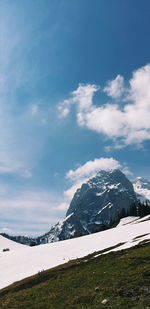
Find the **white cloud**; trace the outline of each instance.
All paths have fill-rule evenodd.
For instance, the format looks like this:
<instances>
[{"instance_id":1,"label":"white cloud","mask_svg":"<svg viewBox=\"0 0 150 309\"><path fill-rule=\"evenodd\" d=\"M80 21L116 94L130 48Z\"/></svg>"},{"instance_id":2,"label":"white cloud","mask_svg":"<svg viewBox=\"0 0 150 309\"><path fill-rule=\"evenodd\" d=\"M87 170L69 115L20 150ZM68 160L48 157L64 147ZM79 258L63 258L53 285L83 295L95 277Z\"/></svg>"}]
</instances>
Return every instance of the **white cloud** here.
<instances>
[{"instance_id":1,"label":"white cloud","mask_svg":"<svg viewBox=\"0 0 150 309\"><path fill-rule=\"evenodd\" d=\"M70 201L72 198L77 189L81 187L82 184L86 182L89 178L94 177L97 173L98 171L103 170L109 170L119 168L121 168L121 164L116 160L112 158L97 158L92 161L89 161L84 164L83 165L78 167L74 170L69 170L66 174L66 178L71 181L73 182L73 184L69 189L64 192L65 197Z\"/></svg>"},{"instance_id":2,"label":"white cloud","mask_svg":"<svg viewBox=\"0 0 150 309\"><path fill-rule=\"evenodd\" d=\"M11 185L7 185L2 191L0 197L0 216L1 220L0 225L0 230L3 231L6 227L10 230L11 234L22 234L28 233L28 235L32 235L43 234L50 229L52 225L56 223L64 217L65 211L67 209L67 205L63 200L63 195L59 194L55 192L43 190L35 191L25 190L23 191L14 189Z\"/></svg>"},{"instance_id":3,"label":"white cloud","mask_svg":"<svg viewBox=\"0 0 150 309\"><path fill-rule=\"evenodd\" d=\"M67 210L68 206L69 206L67 202L63 202L57 205L58 206L53 207L54 210L63 211Z\"/></svg>"},{"instance_id":4,"label":"white cloud","mask_svg":"<svg viewBox=\"0 0 150 309\"><path fill-rule=\"evenodd\" d=\"M127 166L124 166L122 170L123 173L128 177L129 176L133 176L133 172L131 172Z\"/></svg>"},{"instance_id":5,"label":"white cloud","mask_svg":"<svg viewBox=\"0 0 150 309\"><path fill-rule=\"evenodd\" d=\"M57 107L58 112L58 116L61 118L65 117L69 114L72 102L71 100L65 100L61 102L60 102Z\"/></svg>"},{"instance_id":6,"label":"white cloud","mask_svg":"<svg viewBox=\"0 0 150 309\"><path fill-rule=\"evenodd\" d=\"M85 84L87 85L81 84L80 83L77 89L71 93L71 98L67 100L64 100L58 104L57 108L59 117L64 117L68 115L73 104L77 104L78 106L78 112L81 113L83 112L81 111L88 111L89 109L92 105L92 101L94 93L100 89L100 87L95 85Z\"/></svg>"},{"instance_id":7,"label":"white cloud","mask_svg":"<svg viewBox=\"0 0 150 309\"><path fill-rule=\"evenodd\" d=\"M8 227L3 227L5 228L0 229L0 233L7 233L5 234L11 233L11 229L7 228Z\"/></svg>"},{"instance_id":8,"label":"white cloud","mask_svg":"<svg viewBox=\"0 0 150 309\"><path fill-rule=\"evenodd\" d=\"M113 98L113 99L117 99L121 97L123 94L125 90L124 84L124 80L123 76L119 75L117 75L117 76L114 80L110 81L107 82L107 86L102 90L107 93L107 95Z\"/></svg>"},{"instance_id":9,"label":"white cloud","mask_svg":"<svg viewBox=\"0 0 150 309\"><path fill-rule=\"evenodd\" d=\"M125 90L123 77L119 75L112 81L109 81L104 90L108 95L115 99L120 99L120 104L116 104L116 100L109 104L104 104L100 106L93 104L93 96L95 92L99 90L99 86L93 85L79 85L76 91L73 91L71 99L66 100L70 110L71 104L76 103L76 110L77 122L80 127L85 127L91 130L104 135L115 142L117 148L135 144L138 146L146 140L150 140L150 68L150 64L148 64L132 73L132 77L129 81L128 86ZM62 109L65 108L65 101L63 101ZM121 101L122 93L124 96Z\"/></svg>"},{"instance_id":10,"label":"white cloud","mask_svg":"<svg viewBox=\"0 0 150 309\"><path fill-rule=\"evenodd\" d=\"M136 131L132 130L134 131L129 132L127 137L126 138L126 144L139 144L148 139L150 139L150 131L148 130L134 130Z\"/></svg>"},{"instance_id":11,"label":"white cloud","mask_svg":"<svg viewBox=\"0 0 150 309\"><path fill-rule=\"evenodd\" d=\"M84 111L84 112L89 110L89 109L92 105L92 101L94 93L98 91L100 88L100 87L93 84L93 85L88 84L84 85L85 84L80 84L76 90L72 92L73 98L72 98L74 102L78 104L78 111L80 112Z\"/></svg>"},{"instance_id":12,"label":"white cloud","mask_svg":"<svg viewBox=\"0 0 150 309\"><path fill-rule=\"evenodd\" d=\"M69 203L73 197L74 193L75 195L76 190L80 188L84 182L85 183L88 179L89 178L82 178L82 180L79 180L68 189L65 191L64 190L64 195L66 199L67 197L68 203Z\"/></svg>"},{"instance_id":13,"label":"white cloud","mask_svg":"<svg viewBox=\"0 0 150 309\"><path fill-rule=\"evenodd\" d=\"M133 76L129 82L130 84L130 96L133 101L139 106L145 105L143 106L146 107L150 107L150 68L150 64L148 64L140 68L133 72Z\"/></svg>"},{"instance_id":14,"label":"white cloud","mask_svg":"<svg viewBox=\"0 0 150 309\"><path fill-rule=\"evenodd\" d=\"M72 180L78 180L82 178L88 177L88 178L93 176L94 175L100 170L109 170L119 168L121 167L120 163L116 160L112 158L97 158L92 161L89 161L84 164L83 165L78 167L77 169L68 171L66 175L66 178Z\"/></svg>"},{"instance_id":15,"label":"white cloud","mask_svg":"<svg viewBox=\"0 0 150 309\"><path fill-rule=\"evenodd\" d=\"M99 133L103 133L104 134L110 138L114 138L119 137L123 135L126 135L127 128L124 124L124 113L120 110L119 110L117 105L109 104L108 104L101 107L94 107L89 112L81 114L83 119L82 122L84 126L90 129Z\"/></svg>"},{"instance_id":16,"label":"white cloud","mask_svg":"<svg viewBox=\"0 0 150 309\"><path fill-rule=\"evenodd\" d=\"M7 155L5 156L7 157L3 158L1 158L0 165L0 174L15 174L20 176L24 178L28 178L32 177L32 174L30 169L26 168L20 163L17 163L14 159L14 161L9 159ZM2 155L0 156L2 157Z\"/></svg>"}]
</instances>

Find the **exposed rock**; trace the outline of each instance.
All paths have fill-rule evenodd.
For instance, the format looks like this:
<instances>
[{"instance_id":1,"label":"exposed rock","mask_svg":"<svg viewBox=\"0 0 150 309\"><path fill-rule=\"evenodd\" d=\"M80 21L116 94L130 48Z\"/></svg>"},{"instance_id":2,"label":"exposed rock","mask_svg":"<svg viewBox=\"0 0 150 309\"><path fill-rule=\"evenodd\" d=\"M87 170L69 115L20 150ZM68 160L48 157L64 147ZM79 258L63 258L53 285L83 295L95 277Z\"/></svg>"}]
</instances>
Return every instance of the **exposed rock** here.
<instances>
[{"instance_id":1,"label":"exposed rock","mask_svg":"<svg viewBox=\"0 0 150 309\"><path fill-rule=\"evenodd\" d=\"M52 242L72 238L81 236L100 231L105 229L109 227L112 222L116 220L122 210L126 211L130 208L132 204L137 203L137 199L132 184L123 173L119 170L113 170L111 171L100 171L96 176L85 183L76 192L71 202L68 210L66 214L66 218L51 228L50 232L45 235L41 238L41 242Z\"/></svg>"}]
</instances>

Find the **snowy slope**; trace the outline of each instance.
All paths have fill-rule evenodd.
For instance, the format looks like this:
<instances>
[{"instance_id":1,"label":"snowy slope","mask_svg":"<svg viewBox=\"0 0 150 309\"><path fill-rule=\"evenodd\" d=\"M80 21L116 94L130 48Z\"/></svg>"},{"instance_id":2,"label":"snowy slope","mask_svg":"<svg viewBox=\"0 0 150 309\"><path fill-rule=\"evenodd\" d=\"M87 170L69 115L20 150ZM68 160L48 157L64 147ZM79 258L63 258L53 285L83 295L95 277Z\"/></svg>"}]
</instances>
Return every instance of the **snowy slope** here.
<instances>
[{"instance_id":1,"label":"snowy slope","mask_svg":"<svg viewBox=\"0 0 150 309\"><path fill-rule=\"evenodd\" d=\"M11 251L21 250L22 249L26 247L26 246L13 241L6 238L0 235L0 253L4 251L3 250L7 248ZM3 253L6 254L6 253L7 252Z\"/></svg>"},{"instance_id":2,"label":"snowy slope","mask_svg":"<svg viewBox=\"0 0 150 309\"><path fill-rule=\"evenodd\" d=\"M133 186L138 198L143 202L147 200L150 201L150 182L147 180L141 177L137 177L133 183Z\"/></svg>"},{"instance_id":3,"label":"snowy slope","mask_svg":"<svg viewBox=\"0 0 150 309\"><path fill-rule=\"evenodd\" d=\"M128 217L122 218L117 226L118 227L128 224L132 223L133 222L138 220L139 223L139 217L129 216Z\"/></svg>"},{"instance_id":4,"label":"snowy slope","mask_svg":"<svg viewBox=\"0 0 150 309\"><path fill-rule=\"evenodd\" d=\"M119 245L119 246L110 251L125 249L134 246L140 242L144 240L150 240L150 216L135 220L135 216L133 220L129 219L128 224L122 225L115 228L93 234L88 235L81 237L48 244L33 247L29 247L23 246L21 250L11 250L8 252L0 252L0 289L14 282L30 276L39 272L40 271L48 269L64 263L72 259L80 258L94 252L103 250L107 248L109 253L110 247L114 246Z\"/></svg>"}]
</instances>

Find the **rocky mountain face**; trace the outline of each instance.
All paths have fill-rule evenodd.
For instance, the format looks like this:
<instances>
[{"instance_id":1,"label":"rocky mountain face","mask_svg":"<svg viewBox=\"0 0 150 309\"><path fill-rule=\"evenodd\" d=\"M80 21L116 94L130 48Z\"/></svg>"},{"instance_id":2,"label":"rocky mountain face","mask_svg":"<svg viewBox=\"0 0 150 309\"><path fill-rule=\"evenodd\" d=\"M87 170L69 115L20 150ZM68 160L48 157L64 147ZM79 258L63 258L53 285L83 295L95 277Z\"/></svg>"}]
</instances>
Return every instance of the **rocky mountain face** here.
<instances>
[{"instance_id":1,"label":"rocky mountain face","mask_svg":"<svg viewBox=\"0 0 150 309\"><path fill-rule=\"evenodd\" d=\"M136 192L138 200L139 198L141 202L145 202L146 201L150 202L150 182L142 177L137 177L133 183L134 191Z\"/></svg>"},{"instance_id":2,"label":"rocky mountain face","mask_svg":"<svg viewBox=\"0 0 150 309\"><path fill-rule=\"evenodd\" d=\"M40 243L52 242L76 237L85 235L99 231L109 227L111 223L115 221L123 210L128 211L132 205L137 203L137 198L133 188L132 184L123 173L119 170L113 170L111 171L101 171L93 178L88 181L89 182L83 184L80 189L77 190L71 202L68 210L66 214L66 218L62 221L53 226L49 232L39 239Z\"/></svg>"}]
</instances>

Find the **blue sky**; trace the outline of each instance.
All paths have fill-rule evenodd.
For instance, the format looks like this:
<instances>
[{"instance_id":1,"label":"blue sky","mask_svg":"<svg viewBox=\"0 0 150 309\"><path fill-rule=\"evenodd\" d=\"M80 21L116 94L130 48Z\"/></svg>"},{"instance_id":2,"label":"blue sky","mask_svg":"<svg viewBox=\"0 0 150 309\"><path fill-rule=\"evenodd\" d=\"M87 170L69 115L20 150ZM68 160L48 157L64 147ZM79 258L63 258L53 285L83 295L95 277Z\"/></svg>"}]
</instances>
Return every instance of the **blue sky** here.
<instances>
[{"instance_id":1,"label":"blue sky","mask_svg":"<svg viewBox=\"0 0 150 309\"><path fill-rule=\"evenodd\" d=\"M150 2L146 0L128 0L124 1L116 0L71 0L28 0L24 1L16 0L0 0L0 150L0 230L13 234L39 235L47 231L51 226L64 217L72 195L75 189L84 181L95 173L101 168L109 169L119 167L132 179L139 175L150 178L149 152L150 148L150 122L149 118L150 108L150 42L149 38L150 16Z\"/></svg>"}]
</instances>

